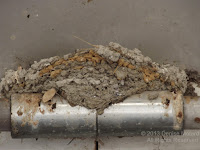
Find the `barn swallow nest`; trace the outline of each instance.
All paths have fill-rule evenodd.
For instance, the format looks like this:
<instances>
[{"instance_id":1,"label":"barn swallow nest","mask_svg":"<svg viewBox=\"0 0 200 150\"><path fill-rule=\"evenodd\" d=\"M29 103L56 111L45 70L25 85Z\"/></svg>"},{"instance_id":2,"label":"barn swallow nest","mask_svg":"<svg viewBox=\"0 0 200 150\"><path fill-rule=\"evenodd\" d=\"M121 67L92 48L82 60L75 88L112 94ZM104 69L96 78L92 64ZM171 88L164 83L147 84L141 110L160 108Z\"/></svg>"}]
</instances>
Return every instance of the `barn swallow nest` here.
<instances>
[{"instance_id":1,"label":"barn swallow nest","mask_svg":"<svg viewBox=\"0 0 200 150\"><path fill-rule=\"evenodd\" d=\"M42 59L38 62L34 62L29 69L24 69L20 67L16 70L8 70L5 74L5 76L0 83L1 96L8 98L14 93L44 93L42 101L45 102L50 101L55 94L62 96L72 106L80 105L90 109L96 109L99 114L102 114L104 109L115 103L121 102L128 97L134 94L142 93L144 91L167 90L175 92L178 91L185 92L187 87L187 76L185 71L173 65L167 64L159 64L153 61L147 56L143 56L140 50L136 49L131 50L123 47L117 43L110 42L108 46L96 45L90 49L78 50L74 53L67 54L62 57L56 56L46 59Z\"/></svg>"}]
</instances>

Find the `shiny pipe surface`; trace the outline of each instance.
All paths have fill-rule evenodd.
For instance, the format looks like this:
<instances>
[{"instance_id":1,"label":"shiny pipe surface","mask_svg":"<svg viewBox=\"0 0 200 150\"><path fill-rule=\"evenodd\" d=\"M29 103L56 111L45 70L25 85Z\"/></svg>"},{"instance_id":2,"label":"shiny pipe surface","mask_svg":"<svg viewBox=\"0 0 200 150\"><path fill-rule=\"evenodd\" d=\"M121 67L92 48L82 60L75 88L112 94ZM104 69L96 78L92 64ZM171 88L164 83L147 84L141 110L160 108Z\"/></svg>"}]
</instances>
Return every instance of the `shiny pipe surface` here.
<instances>
[{"instance_id":1,"label":"shiny pipe surface","mask_svg":"<svg viewBox=\"0 0 200 150\"><path fill-rule=\"evenodd\" d=\"M156 134L161 134L161 132L172 132L172 131L176 134L181 134L183 127L183 105L182 96L179 94L174 95L169 92L144 92L144 93L133 96L128 98L122 103L115 104L111 107L105 109L103 114L98 117L98 136L124 136L143 135L141 136ZM154 100L150 100L147 98L153 94L158 96ZM165 133L163 134L169 134Z\"/></svg>"},{"instance_id":2,"label":"shiny pipe surface","mask_svg":"<svg viewBox=\"0 0 200 150\"><path fill-rule=\"evenodd\" d=\"M41 99L41 95L33 94L16 94L12 96L11 101L12 105L11 108L12 116L11 114L12 137L15 138L54 138L77 137L96 137L96 111L87 109L83 107L78 106L72 107L67 103L67 101L62 98L58 97L54 97L50 102L46 103L40 102L39 99Z\"/></svg>"},{"instance_id":3,"label":"shiny pipe surface","mask_svg":"<svg viewBox=\"0 0 200 150\"><path fill-rule=\"evenodd\" d=\"M184 129L200 129L200 99L199 97L195 97L185 96L184 99L185 100L184 103L184 110L185 114L184 119Z\"/></svg>"},{"instance_id":4,"label":"shiny pipe surface","mask_svg":"<svg viewBox=\"0 0 200 150\"><path fill-rule=\"evenodd\" d=\"M96 111L87 109L79 106L71 107L67 102L67 101L57 96L53 98L50 102L45 103L41 102L42 94L13 94L11 100L11 120L12 138L38 138L42 137L46 138L53 137L59 138L72 137L84 137L107 136L126 136L141 135L147 134L153 131L159 132L164 131L168 132L172 131L176 134L180 134L183 129L183 98L181 94L175 94L164 91L158 91L154 92L146 92L127 98L124 102L115 104L104 110L103 115L97 115ZM153 96L153 99L149 98Z\"/></svg>"}]
</instances>

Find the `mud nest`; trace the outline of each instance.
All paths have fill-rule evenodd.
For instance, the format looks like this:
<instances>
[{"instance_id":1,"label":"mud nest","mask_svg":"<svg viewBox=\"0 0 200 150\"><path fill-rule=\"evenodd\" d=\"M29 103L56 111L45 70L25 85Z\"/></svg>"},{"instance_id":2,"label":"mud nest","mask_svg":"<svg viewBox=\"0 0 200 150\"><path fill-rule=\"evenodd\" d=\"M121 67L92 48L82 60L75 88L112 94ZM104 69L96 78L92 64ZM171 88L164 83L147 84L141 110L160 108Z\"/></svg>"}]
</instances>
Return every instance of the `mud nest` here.
<instances>
[{"instance_id":1,"label":"mud nest","mask_svg":"<svg viewBox=\"0 0 200 150\"><path fill-rule=\"evenodd\" d=\"M57 56L41 60L32 64L30 68L26 69L20 67L16 70L8 70L5 75L0 84L1 97L2 96L9 98L14 93L44 93L43 102L47 102L56 94L62 96L72 106L80 105L90 109L96 109L100 115L102 114L104 109L115 103L121 102L128 97L134 94L144 92L142 91L163 90L167 90L175 92L178 91L185 92L187 87L187 76L184 70L170 64L164 65L159 64L152 61L151 58L143 56L140 50L136 49L131 50L123 47L117 43L110 42L108 46L94 45L93 48L78 50L73 53L65 55L62 57Z\"/></svg>"}]
</instances>

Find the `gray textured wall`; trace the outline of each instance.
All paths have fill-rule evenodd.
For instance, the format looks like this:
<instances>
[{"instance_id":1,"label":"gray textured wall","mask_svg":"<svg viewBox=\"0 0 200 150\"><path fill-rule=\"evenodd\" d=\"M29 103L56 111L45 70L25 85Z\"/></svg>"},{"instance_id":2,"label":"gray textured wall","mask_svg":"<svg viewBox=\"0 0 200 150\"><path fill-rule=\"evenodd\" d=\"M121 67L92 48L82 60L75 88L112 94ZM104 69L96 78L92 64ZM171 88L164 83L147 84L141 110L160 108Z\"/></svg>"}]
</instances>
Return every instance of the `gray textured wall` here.
<instances>
[{"instance_id":1,"label":"gray textured wall","mask_svg":"<svg viewBox=\"0 0 200 150\"><path fill-rule=\"evenodd\" d=\"M72 51L77 48L84 48L89 46L74 38L72 35L76 35L94 44L107 44L111 41L118 42L122 45L129 48L133 48L137 47L141 49L145 55L149 55L155 61L173 61L184 66L200 69L199 63L200 53L200 1L196 0L147 0L94 0L89 3L85 0L9 0L0 0L0 53L0 70L1 68L0 76L2 76L6 68L14 68L19 65L26 66L35 60L56 55L62 55Z\"/></svg>"},{"instance_id":2,"label":"gray textured wall","mask_svg":"<svg viewBox=\"0 0 200 150\"><path fill-rule=\"evenodd\" d=\"M72 35L76 35L94 44L107 44L111 41L118 42L122 45L129 48L133 48L137 47L141 49L145 55L149 55L155 61L175 61L183 66L200 70L199 62L200 54L200 0L94 0L89 3L85 2L88 0L0 0L0 69L0 77L4 74L6 68L16 68L19 64L26 67L35 60L56 55L62 55L72 51L77 48L85 48L89 46L74 38ZM39 139L39 142L34 139L12 140L9 133L0 133L0 149L4 150L7 149L11 150L18 149L30 149L34 150L39 149L43 150L48 149L93 149L95 146L94 139L81 140L77 139L68 145L69 139L56 140L46 139ZM102 139L104 144L98 149L143 149L147 150L188 149L199 150L199 143L168 142L160 143L147 143L146 137L133 137L131 138L114 138ZM199 136L196 137L199 141Z\"/></svg>"}]
</instances>

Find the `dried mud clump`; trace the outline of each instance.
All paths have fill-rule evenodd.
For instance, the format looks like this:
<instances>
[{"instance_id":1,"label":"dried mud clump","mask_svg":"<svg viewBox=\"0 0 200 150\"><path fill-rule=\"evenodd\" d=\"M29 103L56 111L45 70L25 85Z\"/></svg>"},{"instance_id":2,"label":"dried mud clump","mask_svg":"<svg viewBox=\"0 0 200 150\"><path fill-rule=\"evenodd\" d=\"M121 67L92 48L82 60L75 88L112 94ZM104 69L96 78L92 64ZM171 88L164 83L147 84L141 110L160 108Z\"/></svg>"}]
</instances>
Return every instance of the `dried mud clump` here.
<instances>
[{"instance_id":1,"label":"dried mud clump","mask_svg":"<svg viewBox=\"0 0 200 150\"><path fill-rule=\"evenodd\" d=\"M196 92L195 91L194 83L197 87L200 87L200 73L198 71L194 70L188 70L187 68L186 73L188 77L188 80L186 92L183 94L186 96L191 96L195 97L193 96L198 96Z\"/></svg>"},{"instance_id":2,"label":"dried mud clump","mask_svg":"<svg viewBox=\"0 0 200 150\"><path fill-rule=\"evenodd\" d=\"M0 87L1 95L9 98L14 93L43 93L51 91L50 89L54 89L50 96L45 95L45 101L48 101L55 93L60 95L69 102L72 106L80 105L90 109L96 109L100 115L106 107L114 103L122 102L126 98L134 94L146 91L159 90L180 91L184 94L187 87L187 76L184 70L172 65L161 65L152 61L148 56L143 56L140 50L136 49L131 50L123 47L117 43L110 42L108 46L96 45L92 49L78 50L72 54L68 54L61 57L57 56L41 60L38 62L34 62L29 69L24 69L20 67L16 70L9 70L5 73L5 77L1 79Z\"/></svg>"}]
</instances>

